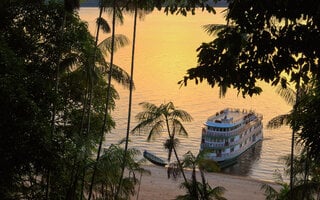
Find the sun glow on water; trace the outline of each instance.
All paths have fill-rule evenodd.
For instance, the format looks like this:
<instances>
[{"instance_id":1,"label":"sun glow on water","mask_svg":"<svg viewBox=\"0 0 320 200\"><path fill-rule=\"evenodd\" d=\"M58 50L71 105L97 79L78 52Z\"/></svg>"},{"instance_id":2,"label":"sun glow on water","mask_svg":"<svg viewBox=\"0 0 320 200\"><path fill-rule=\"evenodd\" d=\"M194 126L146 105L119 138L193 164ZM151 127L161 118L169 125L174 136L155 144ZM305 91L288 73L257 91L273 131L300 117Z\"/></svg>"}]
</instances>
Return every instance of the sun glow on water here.
<instances>
[{"instance_id":1,"label":"sun glow on water","mask_svg":"<svg viewBox=\"0 0 320 200\"><path fill-rule=\"evenodd\" d=\"M182 79L188 69L197 65L197 49L201 43L210 41L213 37L206 34L201 26L207 24L225 24L222 12L225 8L217 8L217 15L206 13L197 12L195 16L167 16L162 12L156 11L146 16L143 21L138 21L136 44L134 79L136 89L133 94L131 129L136 125L134 117L141 109L138 104L145 101L158 105L162 103L172 101L178 108L186 111L192 115L194 122L184 124L189 133L189 137L180 139L181 144L178 149L180 156L190 150L196 155L199 149L202 125L209 116L227 107L254 110L264 116L263 123L266 124L271 118L288 112L291 108L276 94L275 89L263 83L261 85L264 91L260 96L243 98L237 95L237 91L230 89L225 98L219 98L219 91L217 87L213 89L204 83L196 86L192 81L187 87L181 87L176 83ZM264 140L254 155L254 160L243 166L248 169L229 172L260 179L272 180L272 174L277 168L282 170L283 166L278 160L279 156L288 154L290 150L290 143L291 131L286 127L274 130L264 129ZM116 142L125 136L127 121L129 92L118 85L118 89L121 99L117 102L117 107L113 114L117 125L116 129L106 136L106 145ZM167 153L163 148L163 142L166 135L150 143L146 142L146 135L132 135L130 147L135 147L141 150L148 149L163 158L167 158ZM129 72L131 61L131 44L115 53L114 63ZM79 12L81 18L88 22L91 33L95 34L94 20L98 15L98 8L81 8ZM132 15L126 15L124 25L116 27L116 32L127 36L132 42ZM101 40L109 35L101 34Z\"/></svg>"}]
</instances>

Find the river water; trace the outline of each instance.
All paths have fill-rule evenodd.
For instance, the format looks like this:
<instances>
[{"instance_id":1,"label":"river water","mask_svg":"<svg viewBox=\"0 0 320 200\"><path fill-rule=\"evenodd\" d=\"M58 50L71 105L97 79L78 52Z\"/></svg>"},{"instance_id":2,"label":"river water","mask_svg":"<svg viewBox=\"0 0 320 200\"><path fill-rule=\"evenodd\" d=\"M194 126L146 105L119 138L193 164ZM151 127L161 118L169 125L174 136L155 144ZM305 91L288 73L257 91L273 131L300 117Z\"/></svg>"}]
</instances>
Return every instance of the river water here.
<instances>
[{"instance_id":1,"label":"river water","mask_svg":"<svg viewBox=\"0 0 320 200\"><path fill-rule=\"evenodd\" d=\"M186 17L174 15L168 16L161 11L155 11L145 16L138 21L136 42L134 75L135 89L133 93L131 121L130 126L131 130L137 123L133 117L142 110L138 103L146 101L157 105L172 101L177 108L185 110L195 119L191 122L184 123L189 135L188 137L180 137L178 152L181 156L188 151L198 154L201 135L201 128L207 117L227 107L254 110L263 115L263 122L265 126L271 118L290 111L290 106L276 93L274 88L264 83L259 84L263 89L263 93L258 96L242 98L242 95L238 96L236 90L229 89L225 98L219 98L219 89L208 86L205 82L199 85L190 82L187 87L181 87L176 83L183 78L187 69L196 66L197 60L197 54L196 50L202 42L210 42L214 36L210 36L203 30L202 25L209 24L225 24L223 8L217 8L217 15L198 11L194 16L190 15ZM248 151L236 165L224 171L226 173L249 177L262 180L274 180L273 175L276 169L282 171L284 167L283 163L279 161L280 157L290 153L290 143L291 131L287 126L275 130L264 127L264 139L255 148ZM116 84L121 99L116 102L116 109L112 114L117 124L112 133L106 135L105 147L125 137L127 127L129 91ZM146 149L163 158L167 158L167 153L163 147L164 135L150 142L146 141L147 136L142 133L137 135L130 135L130 148L137 148L142 151ZM116 52L114 63L130 73L131 59L131 44ZM98 8L81 8L79 12L81 18L88 22L91 33L95 34L95 26L94 22L98 14ZM125 24L116 26L116 33L126 35L132 42L133 15L128 13L125 17ZM100 41L111 35L101 34ZM106 19L110 18L105 14Z\"/></svg>"}]
</instances>

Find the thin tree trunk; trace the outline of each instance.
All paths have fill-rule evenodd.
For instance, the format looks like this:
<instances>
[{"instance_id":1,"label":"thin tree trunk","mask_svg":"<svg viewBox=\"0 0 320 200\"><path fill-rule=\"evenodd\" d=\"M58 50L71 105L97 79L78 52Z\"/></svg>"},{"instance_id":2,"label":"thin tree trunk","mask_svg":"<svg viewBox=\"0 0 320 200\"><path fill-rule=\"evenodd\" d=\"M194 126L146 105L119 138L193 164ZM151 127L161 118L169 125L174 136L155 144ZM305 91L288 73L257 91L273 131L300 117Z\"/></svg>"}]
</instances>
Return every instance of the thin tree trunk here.
<instances>
[{"instance_id":1,"label":"thin tree trunk","mask_svg":"<svg viewBox=\"0 0 320 200\"><path fill-rule=\"evenodd\" d=\"M142 173L141 171L140 176L138 188L137 196L136 200L140 199L139 198L140 189L142 177Z\"/></svg>"},{"instance_id":2,"label":"thin tree trunk","mask_svg":"<svg viewBox=\"0 0 320 200\"><path fill-rule=\"evenodd\" d=\"M183 167L179 158L175 147L173 143L173 148L176 159L178 163L178 165L182 174L183 177L186 184L188 184L188 182L185 174L184 171ZM171 134L168 120L167 116L165 116L166 124L169 137L170 138L172 137L174 141L174 136L175 135Z\"/></svg>"},{"instance_id":3,"label":"thin tree trunk","mask_svg":"<svg viewBox=\"0 0 320 200\"><path fill-rule=\"evenodd\" d=\"M177 160L178 164L179 167L185 182L188 183L186 176L184 172L184 170L182 166L181 162L179 158L175 147L173 146L174 153Z\"/></svg>"},{"instance_id":4,"label":"thin tree trunk","mask_svg":"<svg viewBox=\"0 0 320 200\"><path fill-rule=\"evenodd\" d=\"M291 145L290 168L290 199L293 200L294 198L293 192L294 184L294 150L295 144L294 146L295 141L296 123L294 122L295 123L292 130L291 141ZM296 102L293 109L294 109L294 113L296 110L296 106L300 100L300 84L300 80L299 78L297 84L296 89ZM301 68L300 69L301 71Z\"/></svg>"},{"instance_id":5,"label":"thin tree trunk","mask_svg":"<svg viewBox=\"0 0 320 200\"><path fill-rule=\"evenodd\" d=\"M200 193L202 192L202 198L205 199L209 199L208 192L207 184L204 173L201 169L199 170L200 172L202 180L203 190L204 191L200 191Z\"/></svg>"},{"instance_id":6,"label":"thin tree trunk","mask_svg":"<svg viewBox=\"0 0 320 200\"><path fill-rule=\"evenodd\" d=\"M198 200L199 198L198 188L197 184L196 171L195 166L193 166L192 173L192 180L191 178L192 183L189 185L188 183L187 186L190 187L190 191L192 191L191 196L193 199Z\"/></svg>"},{"instance_id":7,"label":"thin tree trunk","mask_svg":"<svg viewBox=\"0 0 320 200\"><path fill-rule=\"evenodd\" d=\"M137 6L138 8L137 2L135 2L134 13L133 35L131 62L130 82L129 101L128 110L127 127L126 136L124 153L122 163L121 173L118 187L116 193L115 199L117 200L122 186L122 181L126 164L127 155L129 138L130 131L131 113L132 101L133 81L134 67L135 47L136 36L137 18Z\"/></svg>"},{"instance_id":8,"label":"thin tree trunk","mask_svg":"<svg viewBox=\"0 0 320 200\"><path fill-rule=\"evenodd\" d=\"M309 163L311 162L309 158L309 150L310 149L306 148L306 157L304 163L305 164L304 169L304 185L308 185L307 184L309 181ZM304 194L307 194L307 198L310 194L311 195L313 194L308 190L310 189L305 187L304 190Z\"/></svg>"},{"instance_id":9,"label":"thin tree trunk","mask_svg":"<svg viewBox=\"0 0 320 200\"><path fill-rule=\"evenodd\" d=\"M55 96L52 107L51 127L50 138L50 147L51 145L51 144L55 130L55 126L56 120L55 121L57 105L57 101L59 86L60 75L60 71L61 55L60 57L61 52L61 48L59 45L58 50L58 54L56 70L55 83L55 89L54 87ZM47 199L51 198L50 197L50 193L51 175L51 170L52 169L48 168L47 175L46 198ZM64 29L66 22L66 10L64 10L62 22L62 24L60 28L60 31L58 35L58 40L62 40L64 33Z\"/></svg>"},{"instance_id":10,"label":"thin tree trunk","mask_svg":"<svg viewBox=\"0 0 320 200\"><path fill-rule=\"evenodd\" d=\"M294 165L293 167L294 159L294 143L295 139L294 141L295 132L296 131L292 130L291 141L291 153L290 160L291 158L290 163L290 199L293 200L294 196L293 198L293 194L294 178Z\"/></svg>"},{"instance_id":11,"label":"thin tree trunk","mask_svg":"<svg viewBox=\"0 0 320 200\"><path fill-rule=\"evenodd\" d=\"M110 68L109 72L108 81L107 95L105 105L105 111L104 120L100 135L100 139L98 149L96 160L94 164L93 174L92 175L89 192L88 199L89 200L91 199L95 176L97 169L97 163L99 162L102 145L104 136L104 132L106 127L108 115L109 103L111 88L111 81L113 64L114 50L114 46L115 26L115 4L115 0L113 0L113 9L112 28L112 36L111 53ZM100 14L102 11L102 5L100 9Z\"/></svg>"},{"instance_id":12,"label":"thin tree trunk","mask_svg":"<svg viewBox=\"0 0 320 200\"><path fill-rule=\"evenodd\" d=\"M85 97L84 96L82 115L80 126L79 135L81 139L82 137L83 136L87 136L90 134L91 116L91 108L93 96L93 79L92 74L94 70L94 66L95 64L97 47L99 35L100 25L100 21L98 21L96 37L95 38L95 46L92 65L88 67L87 71ZM71 175L71 183L72 185L70 189L72 189L72 196L74 196L77 186L76 186L78 181L77 181L79 177L80 165L84 163L82 162L84 161L78 162L78 153L75 157L75 161L77 164L76 169L77 167L76 173ZM83 133L84 127L84 122L87 117L87 127L85 131L85 133ZM102 6L99 11L99 19L101 18L102 14ZM84 179L82 176L82 181L84 181ZM80 184L84 185L84 182ZM83 173L80 174L84 175ZM81 158L84 159L86 158Z\"/></svg>"}]
</instances>

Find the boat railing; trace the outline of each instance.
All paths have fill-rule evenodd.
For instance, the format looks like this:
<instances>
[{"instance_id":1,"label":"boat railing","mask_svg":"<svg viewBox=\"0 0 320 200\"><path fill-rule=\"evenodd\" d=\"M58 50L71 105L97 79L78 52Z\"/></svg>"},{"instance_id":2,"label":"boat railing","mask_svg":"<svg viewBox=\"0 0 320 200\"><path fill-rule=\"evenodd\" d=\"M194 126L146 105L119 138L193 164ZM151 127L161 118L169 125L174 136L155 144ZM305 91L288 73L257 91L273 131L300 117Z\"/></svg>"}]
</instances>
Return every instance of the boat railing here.
<instances>
[{"instance_id":1,"label":"boat railing","mask_svg":"<svg viewBox=\"0 0 320 200\"><path fill-rule=\"evenodd\" d=\"M225 147L225 142L207 142L202 144L201 144L203 148L205 148L210 147L208 148L213 147L219 147L220 148Z\"/></svg>"},{"instance_id":2,"label":"boat railing","mask_svg":"<svg viewBox=\"0 0 320 200\"><path fill-rule=\"evenodd\" d=\"M242 142L246 140L254 134L262 130L262 125L259 125L261 126L255 128L248 133L243 135L239 140L232 141L224 141L218 142L210 141L206 140L202 145L203 148L209 147L213 148L212 147L220 148L228 146L233 146Z\"/></svg>"},{"instance_id":3,"label":"boat railing","mask_svg":"<svg viewBox=\"0 0 320 200\"><path fill-rule=\"evenodd\" d=\"M238 140L231 142L229 142L229 145L232 146L243 142L249 138L253 135L259 132L260 130L261 132L262 127L258 127L254 129L247 134L242 137Z\"/></svg>"},{"instance_id":4,"label":"boat railing","mask_svg":"<svg viewBox=\"0 0 320 200\"><path fill-rule=\"evenodd\" d=\"M248 110L244 109L241 110L237 108L227 108L223 110L220 110L222 111L216 113L216 114L209 117L208 118L207 120L210 121L214 122L217 117L220 116L225 113L231 112L235 112L244 114L248 114L249 119L251 119L255 117L260 118L258 119L262 119L262 115L252 110ZM233 119L232 123L236 124L237 123L238 123L244 119L241 118L239 119Z\"/></svg>"},{"instance_id":5,"label":"boat railing","mask_svg":"<svg viewBox=\"0 0 320 200\"><path fill-rule=\"evenodd\" d=\"M235 130L227 132L221 131L219 131L207 130L205 134L209 136L217 136L228 137L238 135L240 132L241 134L242 129L238 129L240 130Z\"/></svg>"}]
</instances>

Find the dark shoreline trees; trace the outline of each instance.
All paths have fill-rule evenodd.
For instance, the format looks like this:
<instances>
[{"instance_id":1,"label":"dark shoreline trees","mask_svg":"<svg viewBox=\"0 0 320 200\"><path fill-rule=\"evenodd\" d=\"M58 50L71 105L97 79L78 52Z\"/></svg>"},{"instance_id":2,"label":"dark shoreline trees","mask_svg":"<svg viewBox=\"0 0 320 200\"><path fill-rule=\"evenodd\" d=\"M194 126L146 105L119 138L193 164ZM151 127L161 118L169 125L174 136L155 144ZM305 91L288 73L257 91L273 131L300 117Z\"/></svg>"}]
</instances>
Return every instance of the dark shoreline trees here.
<instances>
[{"instance_id":1,"label":"dark shoreline trees","mask_svg":"<svg viewBox=\"0 0 320 200\"><path fill-rule=\"evenodd\" d=\"M104 77L108 72L108 67L100 68L107 65L100 50L97 51L95 41L89 33L87 27L72 10L78 6L79 1L44 1L40 0L32 1L13 1L5 0L0 3L1 26L0 45L0 62L1 68L0 77L1 81L0 88L1 115L0 130L0 154L4 165L0 165L0 199L81 199L85 197L83 193L85 173L91 165L89 159L95 151L101 131L103 115L105 110L104 102L107 83ZM194 1L189 5L171 1L164 9L167 14L180 13L185 15L189 12L193 13L197 3L211 13L213 9L200 1ZM112 97L108 101L110 110L115 107L115 99L119 97L112 85L108 94ZM147 5L151 10L155 8L161 9L160 4L166 1L142 1L140 5ZM101 132L106 132L116 125L109 113L107 116L108 122ZM123 84L127 81L113 77ZM119 71L115 75L124 75Z\"/></svg>"},{"instance_id":2,"label":"dark shoreline trees","mask_svg":"<svg viewBox=\"0 0 320 200\"><path fill-rule=\"evenodd\" d=\"M316 44L320 43L319 39L320 37L319 27L320 23L319 8L320 6L319 2L313 1L309 2L293 1L288 2L284 1L256 1L242 0L229 2L226 18L228 25L221 27L213 26L212 30L218 30L216 39L208 43L203 43L198 49L198 65L188 70L186 76L179 83L186 86L190 80L195 80L196 84L205 81L212 87L216 86L220 87L223 95L228 89L232 87L238 90L243 96L259 94L263 91L258 85L258 81L263 81L272 85L280 85L285 88L290 86L300 93L302 85L307 85L314 80L318 83L320 72L319 62L320 52ZM312 147L317 149L317 146L310 140L319 141L319 132L311 130L313 126L306 121L317 121L318 110L314 110L309 114L299 109L301 99L297 98L293 111L292 119L289 123L292 129L291 161L290 188L292 191L294 185L293 168L295 137L300 138L303 145L308 148ZM298 122L299 116L304 119ZM319 86L314 88L319 91ZM316 156L315 152L309 151L312 153ZM291 199L294 198L291 192Z\"/></svg>"},{"instance_id":3,"label":"dark shoreline trees","mask_svg":"<svg viewBox=\"0 0 320 200\"><path fill-rule=\"evenodd\" d=\"M27 198L36 199L79 199L83 196L81 187L82 173L88 166L88 160L96 149L104 112L104 101L107 84L104 77L108 72L108 68L100 50L97 50L97 56L94 62L95 43L93 38L88 31L87 25L79 19L76 13L65 13L63 4L49 2L45 2L1 1L1 11L6 14L1 23L1 31L0 60L1 70L0 74L1 114L0 155L4 164L0 166L0 199L23 199ZM87 85L86 78L89 72L89 66L93 67L91 75L93 87L91 110L91 125L90 132L86 131L87 121L83 119L83 110L85 110ZM119 96L112 85L110 93L110 110L115 107L115 99ZM124 84L126 83L123 72L117 69L115 80ZM52 131L52 106L54 101L56 109L54 120L54 131ZM109 120L105 130L111 129L116 124L109 115ZM56 87L57 72L56 67L59 59L59 87ZM61 38L61 26L64 32ZM63 23L64 13L66 19Z\"/></svg>"}]
</instances>

